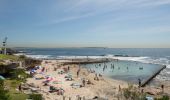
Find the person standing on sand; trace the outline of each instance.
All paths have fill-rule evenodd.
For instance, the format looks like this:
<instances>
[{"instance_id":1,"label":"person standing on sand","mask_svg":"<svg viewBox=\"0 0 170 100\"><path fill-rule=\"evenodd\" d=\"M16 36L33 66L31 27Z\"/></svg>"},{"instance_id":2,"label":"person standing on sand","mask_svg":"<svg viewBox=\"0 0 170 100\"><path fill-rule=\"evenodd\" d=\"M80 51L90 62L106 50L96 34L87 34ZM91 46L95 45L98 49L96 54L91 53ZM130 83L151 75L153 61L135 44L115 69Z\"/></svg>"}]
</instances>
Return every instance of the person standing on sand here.
<instances>
[{"instance_id":1,"label":"person standing on sand","mask_svg":"<svg viewBox=\"0 0 170 100\"><path fill-rule=\"evenodd\" d=\"M141 79L139 78L138 80L139 84L139 89L141 86Z\"/></svg>"},{"instance_id":2,"label":"person standing on sand","mask_svg":"<svg viewBox=\"0 0 170 100\"><path fill-rule=\"evenodd\" d=\"M97 75L97 74L96 72L94 79L94 80L99 81L99 79Z\"/></svg>"},{"instance_id":3,"label":"person standing on sand","mask_svg":"<svg viewBox=\"0 0 170 100\"><path fill-rule=\"evenodd\" d=\"M54 67L54 71L57 71L57 69L58 68Z\"/></svg>"},{"instance_id":4,"label":"person standing on sand","mask_svg":"<svg viewBox=\"0 0 170 100\"><path fill-rule=\"evenodd\" d=\"M164 93L164 85L162 83L161 87L162 89L162 93Z\"/></svg>"},{"instance_id":5,"label":"person standing on sand","mask_svg":"<svg viewBox=\"0 0 170 100\"><path fill-rule=\"evenodd\" d=\"M22 90L21 83L18 87L19 91L22 92Z\"/></svg>"},{"instance_id":6,"label":"person standing on sand","mask_svg":"<svg viewBox=\"0 0 170 100\"><path fill-rule=\"evenodd\" d=\"M43 73L45 69L45 68L43 66L42 71Z\"/></svg>"},{"instance_id":7,"label":"person standing on sand","mask_svg":"<svg viewBox=\"0 0 170 100\"><path fill-rule=\"evenodd\" d=\"M121 88L119 84L119 92L121 92Z\"/></svg>"},{"instance_id":8,"label":"person standing on sand","mask_svg":"<svg viewBox=\"0 0 170 100\"><path fill-rule=\"evenodd\" d=\"M82 80L83 86L84 88L85 86L85 79Z\"/></svg>"},{"instance_id":9,"label":"person standing on sand","mask_svg":"<svg viewBox=\"0 0 170 100\"><path fill-rule=\"evenodd\" d=\"M122 100L122 90L120 85L119 84L118 93L118 100Z\"/></svg>"},{"instance_id":10,"label":"person standing on sand","mask_svg":"<svg viewBox=\"0 0 170 100\"><path fill-rule=\"evenodd\" d=\"M77 72L77 77L79 77L80 69L80 67Z\"/></svg>"},{"instance_id":11,"label":"person standing on sand","mask_svg":"<svg viewBox=\"0 0 170 100\"><path fill-rule=\"evenodd\" d=\"M70 66L68 66L68 72L70 70Z\"/></svg>"}]
</instances>

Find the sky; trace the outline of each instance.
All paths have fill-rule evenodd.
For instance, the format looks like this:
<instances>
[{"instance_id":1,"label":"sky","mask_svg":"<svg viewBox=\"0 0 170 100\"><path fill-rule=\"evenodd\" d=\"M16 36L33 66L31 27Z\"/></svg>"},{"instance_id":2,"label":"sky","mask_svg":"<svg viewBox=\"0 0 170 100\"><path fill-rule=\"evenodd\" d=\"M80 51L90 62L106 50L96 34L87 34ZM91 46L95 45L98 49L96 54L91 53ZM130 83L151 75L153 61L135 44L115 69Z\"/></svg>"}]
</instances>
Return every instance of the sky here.
<instances>
[{"instance_id":1,"label":"sky","mask_svg":"<svg viewBox=\"0 0 170 100\"><path fill-rule=\"evenodd\" d=\"M101 47L124 48L170 48L170 0L0 0L0 41L2 42L4 37L9 37L7 42L9 47L61 47Z\"/></svg>"}]
</instances>

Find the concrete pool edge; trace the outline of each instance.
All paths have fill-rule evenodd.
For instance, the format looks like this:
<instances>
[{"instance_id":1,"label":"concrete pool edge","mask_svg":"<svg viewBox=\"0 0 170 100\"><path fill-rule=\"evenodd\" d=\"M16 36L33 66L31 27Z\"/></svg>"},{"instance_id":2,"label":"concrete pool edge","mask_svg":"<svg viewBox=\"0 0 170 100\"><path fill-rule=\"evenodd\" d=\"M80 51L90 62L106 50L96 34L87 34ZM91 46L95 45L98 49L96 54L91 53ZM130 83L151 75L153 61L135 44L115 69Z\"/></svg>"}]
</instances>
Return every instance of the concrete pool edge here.
<instances>
[{"instance_id":1,"label":"concrete pool edge","mask_svg":"<svg viewBox=\"0 0 170 100\"><path fill-rule=\"evenodd\" d=\"M161 67L163 68L161 68L150 77L143 82L141 83L141 87L143 87L147 85L151 80L152 82L152 79L156 77L160 72L166 68L166 65L162 65Z\"/></svg>"}]
</instances>

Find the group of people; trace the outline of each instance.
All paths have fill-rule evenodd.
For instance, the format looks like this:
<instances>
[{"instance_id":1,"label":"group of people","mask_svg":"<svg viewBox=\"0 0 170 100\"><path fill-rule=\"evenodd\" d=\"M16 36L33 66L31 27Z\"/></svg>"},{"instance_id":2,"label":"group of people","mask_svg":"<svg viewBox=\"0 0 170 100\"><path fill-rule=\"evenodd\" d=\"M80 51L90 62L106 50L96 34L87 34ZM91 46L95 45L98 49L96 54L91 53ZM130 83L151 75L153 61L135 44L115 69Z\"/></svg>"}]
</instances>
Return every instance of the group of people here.
<instances>
[{"instance_id":1,"label":"group of people","mask_svg":"<svg viewBox=\"0 0 170 100\"><path fill-rule=\"evenodd\" d=\"M115 67L114 63L111 63L110 68L112 71L116 68ZM102 70L103 68L103 72L106 71L104 70L108 68L108 67L106 63L104 63ZM101 67L101 64L95 64L95 68ZM143 70L143 69L142 65L140 68L139 66L139 70ZM126 68L128 72L129 68L129 67L127 66ZM118 70L120 70L120 66L118 66ZM130 66L130 65L129 64L129 66Z\"/></svg>"}]
</instances>

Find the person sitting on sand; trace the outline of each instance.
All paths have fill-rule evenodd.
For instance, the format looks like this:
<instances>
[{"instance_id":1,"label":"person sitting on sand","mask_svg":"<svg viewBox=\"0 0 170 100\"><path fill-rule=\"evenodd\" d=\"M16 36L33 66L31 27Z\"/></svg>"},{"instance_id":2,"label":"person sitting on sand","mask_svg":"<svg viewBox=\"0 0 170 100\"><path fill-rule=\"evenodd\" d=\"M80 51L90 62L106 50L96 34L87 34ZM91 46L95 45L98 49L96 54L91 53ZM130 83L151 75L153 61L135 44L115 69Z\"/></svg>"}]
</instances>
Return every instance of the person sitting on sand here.
<instances>
[{"instance_id":1,"label":"person sitting on sand","mask_svg":"<svg viewBox=\"0 0 170 100\"><path fill-rule=\"evenodd\" d=\"M99 73L99 77L102 77L101 73L100 75Z\"/></svg>"},{"instance_id":2,"label":"person sitting on sand","mask_svg":"<svg viewBox=\"0 0 170 100\"><path fill-rule=\"evenodd\" d=\"M59 95L64 95L64 91L65 92L63 89L59 89L57 93Z\"/></svg>"},{"instance_id":3,"label":"person sitting on sand","mask_svg":"<svg viewBox=\"0 0 170 100\"><path fill-rule=\"evenodd\" d=\"M68 72L68 68L63 68L64 72Z\"/></svg>"},{"instance_id":4,"label":"person sitting on sand","mask_svg":"<svg viewBox=\"0 0 170 100\"><path fill-rule=\"evenodd\" d=\"M94 80L99 81L99 79L96 73L95 76Z\"/></svg>"},{"instance_id":5,"label":"person sitting on sand","mask_svg":"<svg viewBox=\"0 0 170 100\"><path fill-rule=\"evenodd\" d=\"M95 85L89 80L86 81L88 85L89 84Z\"/></svg>"}]
</instances>

